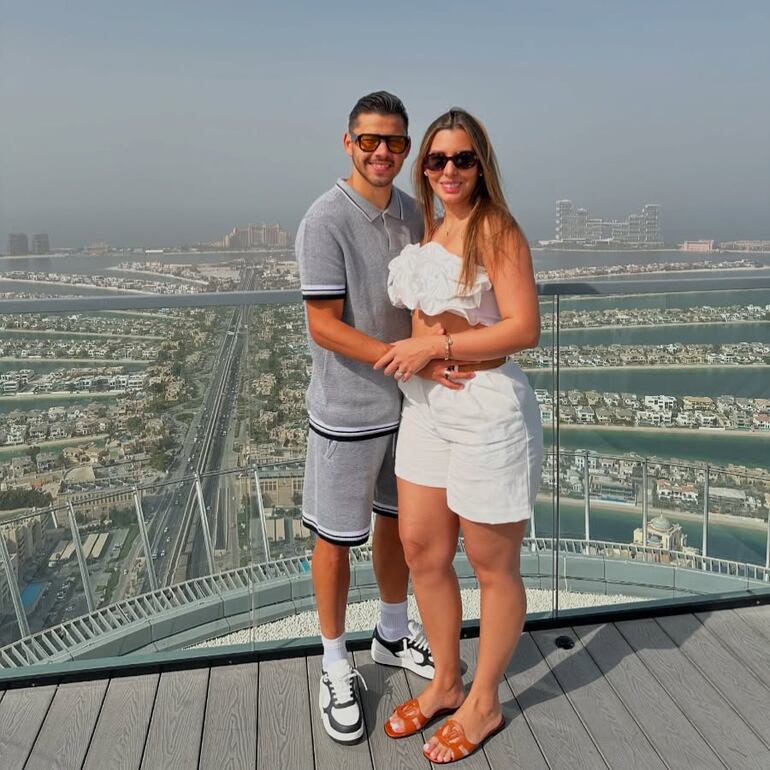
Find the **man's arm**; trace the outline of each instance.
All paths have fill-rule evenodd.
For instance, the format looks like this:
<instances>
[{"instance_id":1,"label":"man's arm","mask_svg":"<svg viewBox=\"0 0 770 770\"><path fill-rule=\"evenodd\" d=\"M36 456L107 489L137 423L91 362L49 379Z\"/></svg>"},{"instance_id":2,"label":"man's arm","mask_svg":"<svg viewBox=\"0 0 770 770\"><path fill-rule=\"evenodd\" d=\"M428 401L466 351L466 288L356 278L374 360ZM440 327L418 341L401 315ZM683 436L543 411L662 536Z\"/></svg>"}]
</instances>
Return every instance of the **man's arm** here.
<instances>
[{"instance_id":1,"label":"man's arm","mask_svg":"<svg viewBox=\"0 0 770 770\"><path fill-rule=\"evenodd\" d=\"M341 320L344 303L343 299L331 300L306 300L308 326L311 337L321 347L342 355L371 365L386 353L390 346L386 343L363 333Z\"/></svg>"}]
</instances>

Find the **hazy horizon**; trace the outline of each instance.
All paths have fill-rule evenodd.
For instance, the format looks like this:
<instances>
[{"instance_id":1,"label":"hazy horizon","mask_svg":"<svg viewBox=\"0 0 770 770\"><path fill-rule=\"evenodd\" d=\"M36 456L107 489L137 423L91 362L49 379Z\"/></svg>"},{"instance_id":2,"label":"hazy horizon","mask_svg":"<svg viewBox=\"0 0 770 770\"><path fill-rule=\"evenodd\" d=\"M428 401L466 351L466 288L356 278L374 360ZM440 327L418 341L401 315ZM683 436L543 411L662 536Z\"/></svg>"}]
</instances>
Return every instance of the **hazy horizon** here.
<instances>
[{"instance_id":1,"label":"hazy horizon","mask_svg":"<svg viewBox=\"0 0 770 770\"><path fill-rule=\"evenodd\" d=\"M0 252L5 251L8 232L48 232L54 248L103 240L115 245L160 246L216 240L236 225L276 221L293 232L309 204L350 169L340 143L349 110L360 95L383 87L401 96L408 108L415 145L429 121L452 105L463 106L485 121L497 151L510 206L531 239L553 237L555 200L566 197L604 218L624 218L649 202L661 203L664 238L770 239L770 101L760 95L770 93L770 3L677 2L615 5L601 2L535 4L431 2L415 7L400 0L371 8L346 1L327 7L304 2L276 5L235 1L208 6L174 1L111 7L89 0L67 7L49 0L32 4L0 0L0 148ZM410 191L408 159L396 184Z\"/></svg>"}]
</instances>

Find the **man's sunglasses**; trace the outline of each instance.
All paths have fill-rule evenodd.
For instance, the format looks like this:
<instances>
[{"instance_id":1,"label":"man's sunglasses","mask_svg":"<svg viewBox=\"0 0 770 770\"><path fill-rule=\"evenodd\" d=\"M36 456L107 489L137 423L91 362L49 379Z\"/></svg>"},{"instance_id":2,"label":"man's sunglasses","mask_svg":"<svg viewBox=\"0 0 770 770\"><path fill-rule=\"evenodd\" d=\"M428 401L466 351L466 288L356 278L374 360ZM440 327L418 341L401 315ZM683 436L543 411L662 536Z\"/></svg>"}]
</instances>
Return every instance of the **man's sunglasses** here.
<instances>
[{"instance_id":1,"label":"man's sunglasses","mask_svg":"<svg viewBox=\"0 0 770 770\"><path fill-rule=\"evenodd\" d=\"M371 133L364 133L359 135L351 134L351 140L357 144L362 151L367 152L374 152L384 140L389 151L395 154L402 154L409 147L410 140L408 136L398 135L383 135Z\"/></svg>"},{"instance_id":2,"label":"man's sunglasses","mask_svg":"<svg viewBox=\"0 0 770 770\"><path fill-rule=\"evenodd\" d=\"M428 153L425 158L424 163L424 167L430 171L442 171L450 160L457 170L468 170L476 166L479 160L473 151L461 151L452 156L448 156L443 153Z\"/></svg>"}]
</instances>

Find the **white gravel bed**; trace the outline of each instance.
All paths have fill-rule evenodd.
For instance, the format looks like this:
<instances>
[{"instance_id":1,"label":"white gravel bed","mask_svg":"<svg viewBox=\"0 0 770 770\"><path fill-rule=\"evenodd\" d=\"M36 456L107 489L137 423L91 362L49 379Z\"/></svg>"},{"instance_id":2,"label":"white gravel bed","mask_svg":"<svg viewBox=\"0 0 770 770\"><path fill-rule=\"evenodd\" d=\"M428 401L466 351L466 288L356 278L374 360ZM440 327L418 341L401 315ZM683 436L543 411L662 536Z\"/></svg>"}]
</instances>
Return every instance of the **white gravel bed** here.
<instances>
[{"instance_id":1,"label":"white gravel bed","mask_svg":"<svg viewBox=\"0 0 770 770\"><path fill-rule=\"evenodd\" d=\"M189 649L243 644L319 636L320 632L316 612L305 611L285 618L215 638L193 645ZM619 594L607 595L561 591L559 595L559 609L585 608L644 601L647 599ZM348 631L371 631L377 619L379 604L376 599L347 605L346 627ZM552 591L543 589L527 589L528 613L547 612L552 611ZM480 611L480 598L478 589L462 589L463 619L478 619ZM415 598L409 595L410 617L419 617Z\"/></svg>"}]
</instances>

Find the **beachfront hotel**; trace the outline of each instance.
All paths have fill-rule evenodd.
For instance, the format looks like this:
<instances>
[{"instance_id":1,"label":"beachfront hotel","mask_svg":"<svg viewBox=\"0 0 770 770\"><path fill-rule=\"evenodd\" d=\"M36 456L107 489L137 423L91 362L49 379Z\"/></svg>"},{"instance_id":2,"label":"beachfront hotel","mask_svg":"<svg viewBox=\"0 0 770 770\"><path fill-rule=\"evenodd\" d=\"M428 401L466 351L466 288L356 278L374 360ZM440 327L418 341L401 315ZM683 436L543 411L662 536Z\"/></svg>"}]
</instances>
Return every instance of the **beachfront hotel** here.
<instances>
[{"instance_id":1,"label":"beachfront hotel","mask_svg":"<svg viewBox=\"0 0 770 770\"><path fill-rule=\"evenodd\" d=\"M589 211L585 208L575 207L572 201L564 199L556 202L555 232L554 239L556 243L589 245L602 243L606 245L630 245L661 246L663 242L661 219L661 208L659 204L644 204L641 213L629 214L625 220L607 220L590 216Z\"/></svg>"}]
</instances>

